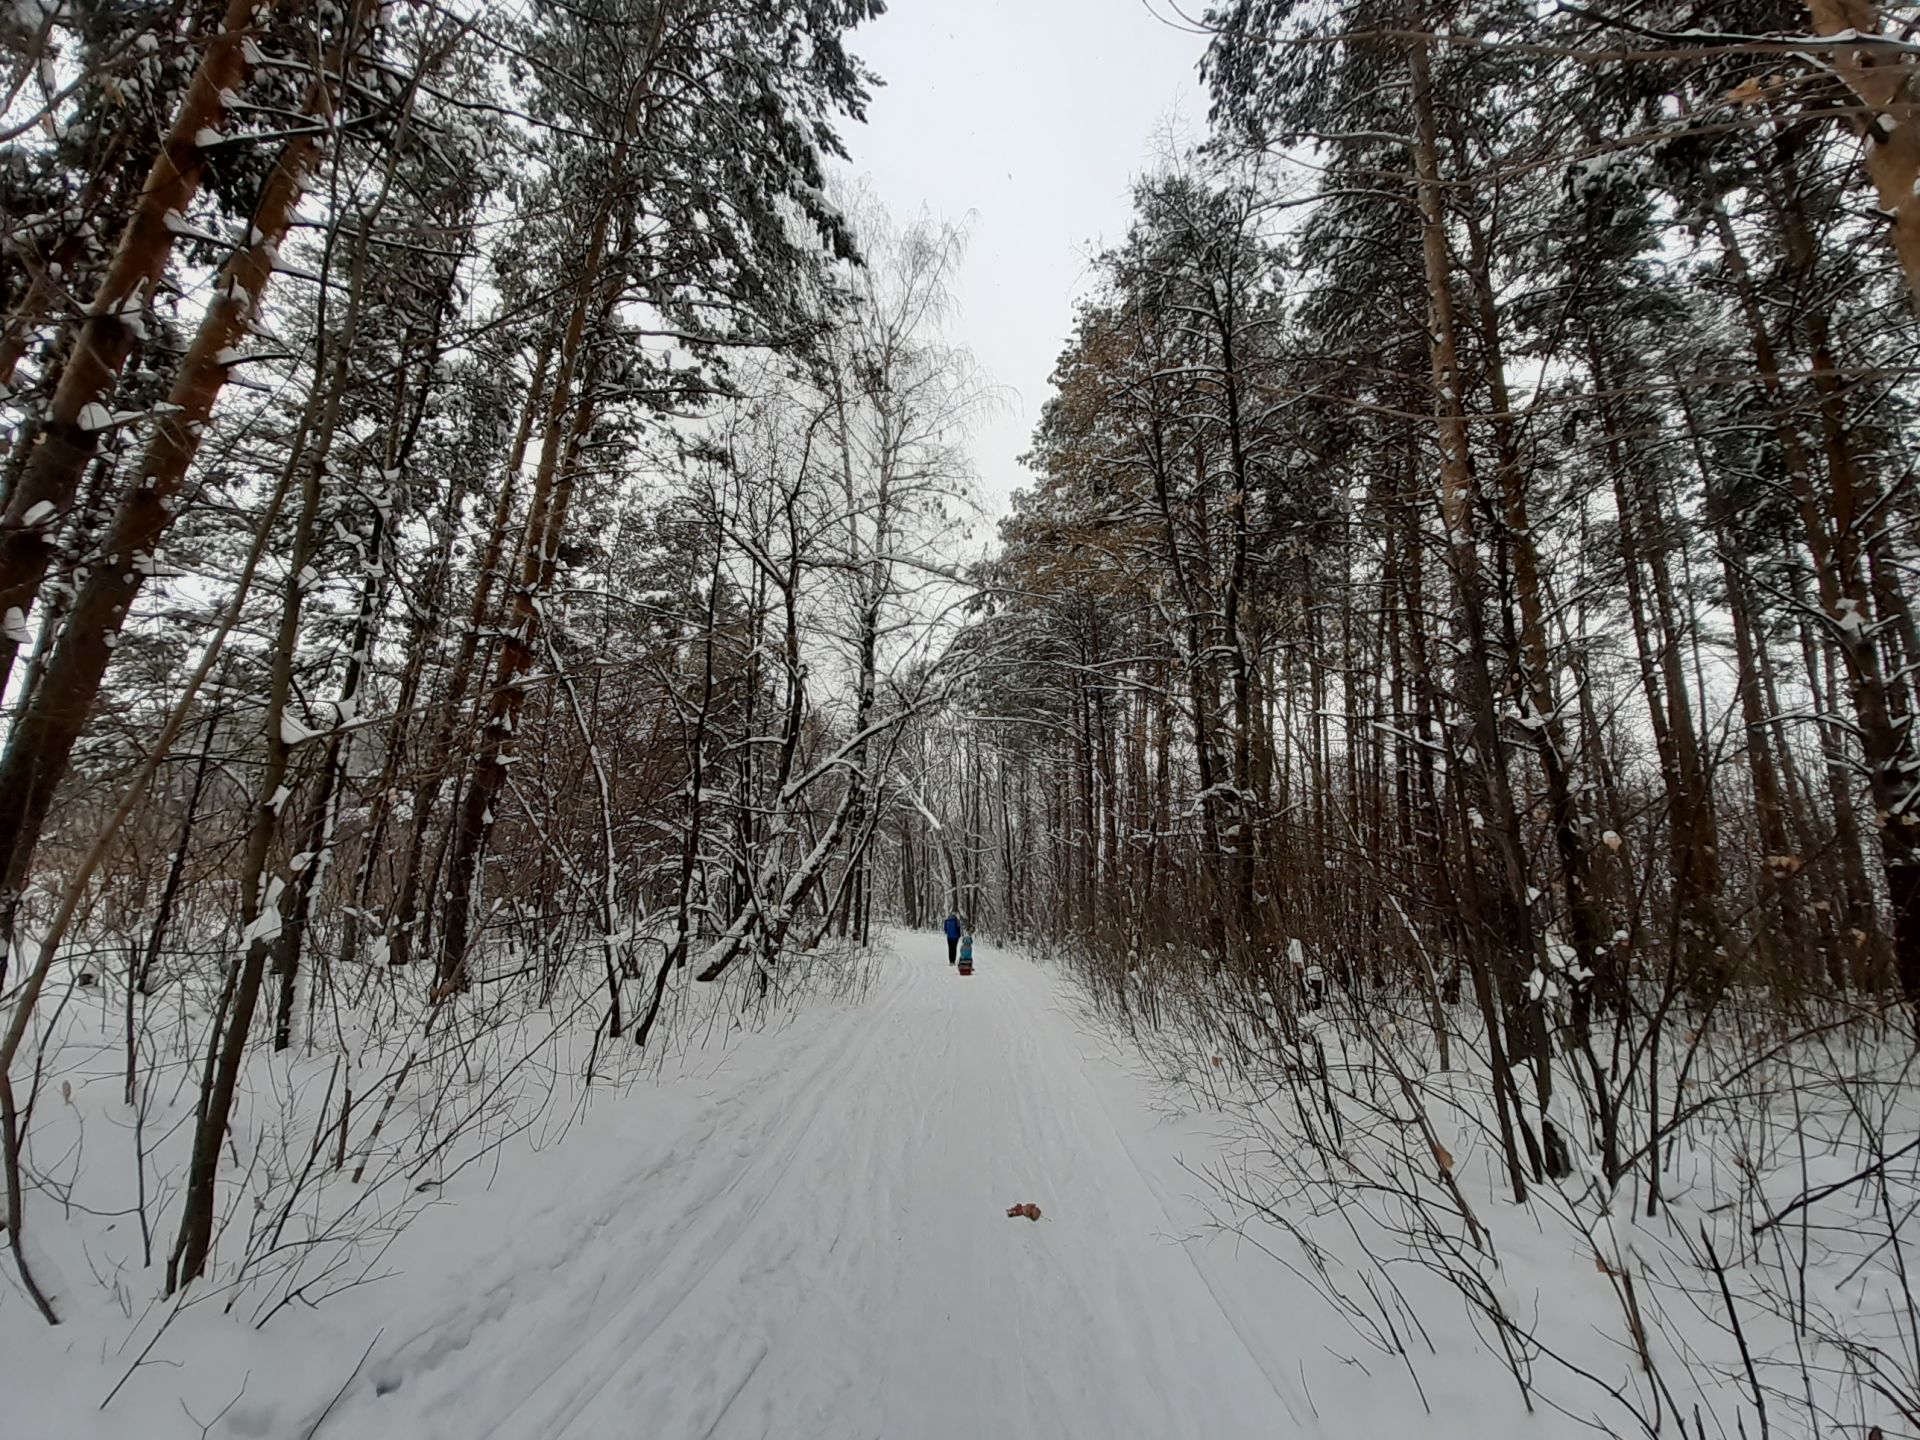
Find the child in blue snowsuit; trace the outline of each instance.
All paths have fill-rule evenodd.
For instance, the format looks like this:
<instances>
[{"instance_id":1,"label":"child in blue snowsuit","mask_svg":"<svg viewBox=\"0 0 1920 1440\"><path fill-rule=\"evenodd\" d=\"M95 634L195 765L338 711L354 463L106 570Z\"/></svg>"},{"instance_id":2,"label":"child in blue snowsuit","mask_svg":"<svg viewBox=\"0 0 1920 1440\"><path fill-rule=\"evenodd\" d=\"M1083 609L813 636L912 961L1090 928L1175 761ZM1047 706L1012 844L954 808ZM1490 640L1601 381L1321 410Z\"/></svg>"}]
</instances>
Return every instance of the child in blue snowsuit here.
<instances>
[{"instance_id":1,"label":"child in blue snowsuit","mask_svg":"<svg viewBox=\"0 0 1920 1440\"><path fill-rule=\"evenodd\" d=\"M972 970L974 939L973 935L969 927L964 933L959 943L958 955L960 968L966 971Z\"/></svg>"},{"instance_id":2,"label":"child in blue snowsuit","mask_svg":"<svg viewBox=\"0 0 1920 1440\"><path fill-rule=\"evenodd\" d=\"M949 954L949 964L955 963L958 942L961 934L962 927L957 915L950 913L945 919L944 928Z\"/></svg>"}]
</instances>

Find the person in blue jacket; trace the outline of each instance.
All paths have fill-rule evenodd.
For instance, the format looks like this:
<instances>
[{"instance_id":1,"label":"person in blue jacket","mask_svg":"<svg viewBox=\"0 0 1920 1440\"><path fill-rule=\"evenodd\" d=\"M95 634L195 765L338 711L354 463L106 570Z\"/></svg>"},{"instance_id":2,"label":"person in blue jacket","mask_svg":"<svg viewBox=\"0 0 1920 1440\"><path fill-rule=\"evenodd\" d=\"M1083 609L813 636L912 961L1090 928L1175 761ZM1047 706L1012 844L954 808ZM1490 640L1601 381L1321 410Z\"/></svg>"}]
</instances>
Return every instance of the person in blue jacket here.
<instances>
[{"instance_id":1,"label":"person in blue jacket","mask_svg":"<svg viewBox=\"0 0 1920 1440\"><path fill-rule=\"evenodd\" d=\"M956 914L950 912L944 923L944 932L946 937L949 955L949 963L954 964L956 960L958 942L962 931L961 923Z\"/></svg>"}]
</instances>

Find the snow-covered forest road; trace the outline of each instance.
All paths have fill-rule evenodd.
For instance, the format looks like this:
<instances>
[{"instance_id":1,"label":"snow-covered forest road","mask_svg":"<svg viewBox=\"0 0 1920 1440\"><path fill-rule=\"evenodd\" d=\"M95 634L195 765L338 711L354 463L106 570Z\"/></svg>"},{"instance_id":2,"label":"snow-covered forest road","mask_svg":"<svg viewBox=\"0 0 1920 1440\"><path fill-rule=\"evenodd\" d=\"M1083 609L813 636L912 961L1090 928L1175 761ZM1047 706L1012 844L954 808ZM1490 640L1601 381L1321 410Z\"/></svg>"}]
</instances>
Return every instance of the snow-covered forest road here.
<instances>
[{"instance_id":1,"label":"snow-covered forest road","mask_svg":"<svg viewBox=\"0 0 1920 1440\"><path fill-rule=\"evenodd\" d=\"M1538 1363L1527 1372L1542 1403L1525 1411L1487 1328L1356 1199L1325 1210L1271 1184L1285 1132L1248 1125L1206 1043L1159 1041L1154 1070L1194 1066L1207 1085L1169 1086L1052 965L982 942L974 976L955 974L938 934L893 931L836 970L842 989L773 1005L763 1026L732 1027L742 990L679 989L675 1046L652 1057L598 1051L592 1088L580 1089L592 1035L573 1026L579 1049L474 1051L470 1087L488 1091L517 1077L543 1098L400 1192L428 1209L401 1227L389 1201L357 1218L358 1239L316 1252L297 1301L277 1303L277 1287L196 1286L178 1309L130 1254L126 1216L90 1205L75 1246L43 1257L70 1318L48 1328L22 1303L0 1303L0 1433L98 1440L688 1440L711 1436L809 1440L1231 1440L1405 1433L1446 1440L1622 1433L1594 1396ZM1583 1242L1500 1199L1495 1153L1455 1128L1456 1167L1500 1241L1500 1300L1608 1384L1634 1371ZM109 1066L61 1112L93 1115L91 1153L105 1153L119 1077ZM1659 1226L1635 1227L1630 1241L1647 1271L1666 1254ZM1699 1324L1661 1341L1727 1357ZM273 1153L249 1128L243 1160Z\"/></svg>"},{"instance_id":2,"label":"snow-covered forest road","mask_svg":"<svg viewBox=\"0 0 1920 1440\"><path fill-rule=\"evenodd\" d=\"M446 1173L428 1212L397 1233L362 1282L268 1319L208 1289L174 1317L131 1275L124 1311L97 1306L49 1329L19 1304L0 1317L0 1384L27 1433L83 1440L296 1437L300 1440L692 1440L703 1436L911 1440L1298 1436L1321 1433L1305 1383L1332 1389L1330 1312L1281 1265L1213 1225L1209 1184L1193 1172L1219 1157L1215 1124L1178 1114L1052 968L982 941L974 976L957 976L938 934L891 931L876 945L864 994L804 1002L748 1034L694 1026L659 1075L596 1085L582 1110L564 1070L541 1125ZM1017 1203L1041 1207L1038 1222L1006 1214ZM51 1274L88 1273L77 1255Z\"/></svg>"},{"instance_id":3,"label":"snow-covered forest road","mask_svg":"<svg viewBox=\"0 0 1920 1440\"><path fill-rule=\"evenodd\" d=\"M983 945L979 973L958 978L935 936L898 936L864 1004L808 1014L781 1033L741 1046L716 1068L657 1097L643 1086L618 1105L617 1132L575 1135L557 1153L562 1178L473 1197L474 1223L422 1227L447 1271L401 1278L416 1334L392 1326L321 1431L399 1437L798 1437L1241 1436L1309 1433L1307 1408L1283 1373L1269 1375L1178 1238L1194 1231L1193 1183L1152 1140L1153 1119L1075 1020L1044 969ZM1043 1208L1039 1223L1005 1215L1023 1201Z\"/></svg>"}]
</instances>

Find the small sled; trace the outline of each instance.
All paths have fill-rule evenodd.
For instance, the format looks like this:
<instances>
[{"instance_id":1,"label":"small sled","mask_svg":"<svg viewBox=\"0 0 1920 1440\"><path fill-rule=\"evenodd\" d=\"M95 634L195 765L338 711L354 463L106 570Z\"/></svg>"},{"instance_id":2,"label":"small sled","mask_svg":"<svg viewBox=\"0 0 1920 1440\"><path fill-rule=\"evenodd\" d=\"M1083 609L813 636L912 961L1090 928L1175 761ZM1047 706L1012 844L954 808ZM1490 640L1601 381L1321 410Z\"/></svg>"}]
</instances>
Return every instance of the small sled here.
<instances>
[{"instance_id":1,"label":"small sled","mask_svg":"<svg viewBox=\"0 0 1920 1440\"><path fill-rule=\"evenodd\" d=\"M958 962L958 973L963 976L967 976L973 974L973 964L971 960L962 960Z\"/></svg>"}]
</instances>

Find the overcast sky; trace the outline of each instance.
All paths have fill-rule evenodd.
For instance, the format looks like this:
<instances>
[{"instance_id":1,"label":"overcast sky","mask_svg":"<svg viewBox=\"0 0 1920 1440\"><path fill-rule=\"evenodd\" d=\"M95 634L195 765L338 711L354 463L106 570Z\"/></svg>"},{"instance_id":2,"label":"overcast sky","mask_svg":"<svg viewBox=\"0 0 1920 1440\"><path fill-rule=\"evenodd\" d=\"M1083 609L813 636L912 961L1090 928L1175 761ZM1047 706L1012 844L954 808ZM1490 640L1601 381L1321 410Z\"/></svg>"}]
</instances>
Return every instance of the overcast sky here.
<instances>
[{"instance_id":1,"label":"overcast sky","mask_svg":"<svg viewBox=\"0 0 1920 1440\"><path fill-rule=\"evenodd\" d=\"M1129 185L1170 127L1197 138L1206 107L1194 68L1204 41L1155 17L1169 12L1163 0L1054 0L889 0L889 14L854 33L851 47L884 78L864 125L845 130L856 173L866 175L896 221L908 221L925 207L939 218L966 223L970 240L957 288L953 340L967 347L1006 393L1004 412L981 421L973 444L984 500L992 519L1005 512L1007 496L1029 480L1015 458L1024 452L1048 391L1047 378L1068 334L1073 300L1086 285L1088 256L1125 233Z\"/></svg>"}]
</instances>

